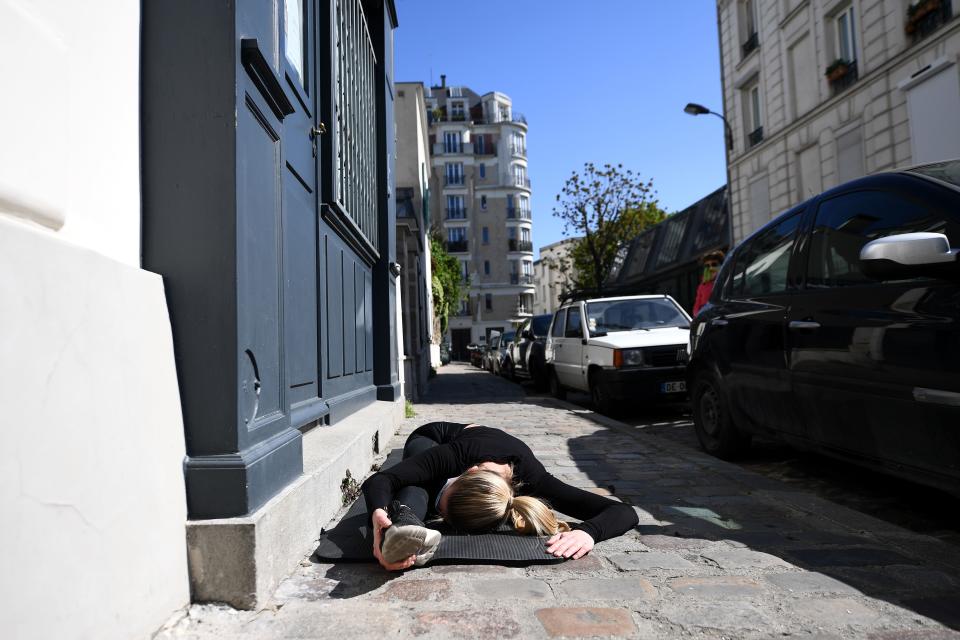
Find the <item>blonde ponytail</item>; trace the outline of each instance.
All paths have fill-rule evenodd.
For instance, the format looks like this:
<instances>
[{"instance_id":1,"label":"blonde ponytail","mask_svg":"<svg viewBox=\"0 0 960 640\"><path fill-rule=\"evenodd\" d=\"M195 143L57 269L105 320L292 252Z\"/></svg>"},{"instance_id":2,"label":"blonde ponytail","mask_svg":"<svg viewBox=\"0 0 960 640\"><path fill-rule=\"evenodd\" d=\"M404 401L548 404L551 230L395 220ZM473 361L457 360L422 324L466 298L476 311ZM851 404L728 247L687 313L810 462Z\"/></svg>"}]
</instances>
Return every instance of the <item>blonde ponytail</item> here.
<instances>
[{"instance_id":1,"label":"blonde ponytail","mask_svg":"<svg viewBox=\"0 0 960 640\"><path fill-rule=\"evenodd\" d=\"M537 498L529 496L516 496L512 501L509 516L515 529L524 535L550 536L557 533L571 530L568 524L557 519L552 509L542 501Z\"/></svg>"},{"instance_id":2,"label":"blonde ponytail","mask_svg":"<svg viewBox=\"0 0 960 640\"><path fill-rule=\"evenodd\" d=\"M487 531L495 528L509 519L512 525L518 532L528 535L548 536L563 531L570 531L566 523L558 521L551 508L541 500L528 496L515 496L511 484L498 474L490 471L483 470L461 475L448 490L450 494L446 509L446 519L456 528L467 531Z\"/></svg>"}]
</instances>

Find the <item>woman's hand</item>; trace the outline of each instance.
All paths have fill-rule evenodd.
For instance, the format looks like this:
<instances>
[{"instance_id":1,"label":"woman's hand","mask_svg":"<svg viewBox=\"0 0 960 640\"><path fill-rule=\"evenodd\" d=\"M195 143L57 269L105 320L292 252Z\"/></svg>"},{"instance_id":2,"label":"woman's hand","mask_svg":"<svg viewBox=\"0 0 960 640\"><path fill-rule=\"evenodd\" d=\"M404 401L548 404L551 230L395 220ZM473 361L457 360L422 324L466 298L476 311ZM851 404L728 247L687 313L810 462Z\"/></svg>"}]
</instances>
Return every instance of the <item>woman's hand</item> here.
<instances>
[{"instance_id":1,"label":"woman's hand","mask_svg":"<svg viewBox=\"0 0 960 640\"><path fill-rule=\"evenodd\" d=\"M373 554L380 564L386 569L392 571L397 571L406 569L414 565L416 556L412 555L405 560L394 563L386 563L383 558L380 550L382 538L382 531L392 525L392 523L384 509L380 508L374 510L372 515L373 535Z\"/></svg>"},{"instance_id":2,"label":"woman's hand","mask_svg":"<svg viewBox=\"0 0 960 640\"><path fill-rule=\"evenodd\" d=\"M581 530L574 530L556 534L547 540L547 552L559 557L578 559L587 554L594 546L594 540L589 534Z\"/></svg>"}]
</instances>

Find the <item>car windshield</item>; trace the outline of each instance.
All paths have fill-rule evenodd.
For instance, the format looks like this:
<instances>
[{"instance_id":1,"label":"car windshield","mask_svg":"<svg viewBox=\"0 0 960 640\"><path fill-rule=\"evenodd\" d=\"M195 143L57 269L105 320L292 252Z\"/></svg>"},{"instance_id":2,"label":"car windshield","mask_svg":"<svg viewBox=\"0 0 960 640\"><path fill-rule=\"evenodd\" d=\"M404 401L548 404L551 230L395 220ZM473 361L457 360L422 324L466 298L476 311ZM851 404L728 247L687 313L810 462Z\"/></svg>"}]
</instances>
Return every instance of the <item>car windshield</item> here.
<instances>
[{"instance_id":1,"label":"car windshield","mask_svg":"<svg viewBox=\"0 0 960 640\"><path fill-rule=\"evenodd\" d=\"M670 299L660 298L652 299L627 299L591 302L587 304L587 317L588 327L592 335L621 331L644 330L666 327L674 327L689 328L689 322L680 309Z\"/></svg>"},{"instance_id":2,"label":"car windshield","mask_svg":"<svg viewBox=\"0 0 960 640\"><path fill-rule=\"evenodd\" d=\"M939 162L910 169L911 172L926 176L960 187L960 159L951 161Z\"/></svg>"},{"instance_id":3,"label":"car windshield","mask_svg":"<svg viewBox=\"0 0 960 640\"><path fill-rule=\"evenodd\" d=\"M515 331L505 333L501 336L500 345L505 346L510 342L512 342L515 336Z\"/></svg>"},{"instance_id":4,"label":"car windshield","mask_svg":"<svg viewBox=\"0 0 960 640\"><path fill-rule=\"evenodd\" d=\"M550 322L552 318L552 314L548 314L544 315L536 316L532 319L531 329L535 336L545 336L549 329Z\"/></svg>"}]
</instances>

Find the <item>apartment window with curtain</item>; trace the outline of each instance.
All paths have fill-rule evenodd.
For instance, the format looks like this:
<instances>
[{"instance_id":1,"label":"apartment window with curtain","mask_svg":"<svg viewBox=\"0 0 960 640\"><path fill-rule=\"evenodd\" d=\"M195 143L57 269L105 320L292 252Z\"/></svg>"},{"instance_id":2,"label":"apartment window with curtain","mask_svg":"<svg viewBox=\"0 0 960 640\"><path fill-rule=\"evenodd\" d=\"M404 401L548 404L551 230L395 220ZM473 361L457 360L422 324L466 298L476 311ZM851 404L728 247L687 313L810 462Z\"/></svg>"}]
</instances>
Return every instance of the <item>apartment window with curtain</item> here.
<instances>
[{"instance_id":1,"label":"apartment window with curtain","mask_svg":"<svg viewBox=\"0 0 960 640\"><path fill-rule=\"evenodd\" d=\"M466 210L464 204L464 197L461 195L447 195L447 202L446 219L466 219Z\"/></svg>"},{"instance_id":2,"label":"apartment window with curtain","mask_svg":"<svg viewBox=\"0 0 960 640\"><path fill-rule=\"evenodd\" d=\"M832 36L828 33L829 45L832 49L831 61L826 70L827 81L834 95L843 91L857 81L859 75L858 71L857 50L857 31L853 4L851 4L845 6L839 11L835 13L828 23L828 32L832 32Z\"/></svg>"},{"instance_id":3,"label":"apartment window with curtain","mask_svg":"<svg viewBox=\"0 0 960 640\"><path fill-rule=\"evenodd\" d=\"M461 276L463 282L469 282L469 261L463 260L461 262Z\"/></svg>"},{"instance_id":4,"label":"apartment window with curtain","mask_svg":"<svg viewBox=\"0 0 960 640\"><path fill-rule=\"evenodd\" d=\"M513 165L514 178L514 182L516 186L529 186L529 181L527 177L526 167L519 165Z\"/></svg>"},{"instance_id":5,"label":"apartment window with curtain","mask_svg":"<svg viewBox=\"0 0 960 640\"><path fill-rule=\"evenodd\" d=\"M444 153L462 153L462 132L444 132Z\"/></svg>"},{"instance_id":6,"label":"apartment window with curtain","mask_svg":"<svg viewBox=\"0 0 960 640\"><path fill-rule=\"evenodd\" d=\"M740 37L742 48L742 56L746 57L759 47L757 4L754 0L742 0L739 5Z\"/></svg>"},{"instance_id":7,"label":"apartment window with curtain","mask_svg":"<svg viewBox=\"0 0 960 640\"><path fill-rule=\"evenodd\" d=\"M485 244L489 244L489 229L488 227L484 227L483 226L481 235L482 237L482 244L487 245Z\"/></svg>"},{"instance_id":8,"label":"apartment window with curtain","mask_svg":"<svg viewBox=\"0 0 960 640\"><path fill-rule=\"evenodd\" d=\"M857 57L856 50L856 38L853 6L851 5L843 9L835 18L836 48L836 57L845 61L850 62L856 61Z\"/></svg>"},{"instance_id":9,"label":"apartment window with curtain","mask_svg":"<svg viewBox=\"0 0 960 640\"><path fill-rule=\"evenodd\" d=\"M490 275L490 264L489 260L485 260L483 266L485 275Z\"/></svg>"},{"instance_id":10,"label":"apartment window with curtain","mask_svg":"<svg viewBox=\"0 0 960 640\"><path fill-rule=\"evenodd\" d=\"M463 185L464 183L463 163L445 163L445 184L450 185Z\"/></svg>"},{"instance_id":11,"label":"apartment window with curtain","mask_svg":"<svg viewBox=\"0 0 960 640\"><path fill-rule=\"evenodd\" d=\"M456 121L461 121L465 120L465 106L463 101L452 101L451 104L451 120Z\"/></svg>"},{"instance_id":12,"label":"apartment window with curtain","mask_svg":"<svg viewBox=\"0 0 960 640\"><path fill-rule=\"evenodd\" d=\"M484 300L485 310L492 311L493 306L492 301L492 294L488 293L484 295Z\"/></svg>"},{"instance_id":13,"label":"apartment window with curtain","mask_svg":"<svg viewBox=\"0 0 960 640\"><path fill-rule=\"evenodd\" d=\"M463 227L453 227L448 229L448 241L452 243L455 242L466 242L466 229Z\"/></svg>"},{"instance_id":14,"label":"apartment window with curtain","mask_svg":"<svg viewBox=\"0 0 960 640\"><path fill-rule=\"evenodd\" d=\"M481 163L479 166L479 176L481 179L485 179L486 175L486 169L485 164Z\"/></svg>"}]
</instances>

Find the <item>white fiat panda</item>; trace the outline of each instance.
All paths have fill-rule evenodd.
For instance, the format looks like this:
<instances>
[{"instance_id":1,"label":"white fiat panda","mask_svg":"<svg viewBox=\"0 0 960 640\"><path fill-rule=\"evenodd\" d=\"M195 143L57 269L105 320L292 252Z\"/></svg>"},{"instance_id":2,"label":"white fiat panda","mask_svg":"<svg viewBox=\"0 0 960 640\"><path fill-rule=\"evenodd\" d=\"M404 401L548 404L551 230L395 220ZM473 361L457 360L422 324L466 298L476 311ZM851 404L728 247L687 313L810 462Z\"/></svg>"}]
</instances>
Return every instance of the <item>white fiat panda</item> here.
<instances>
[{"instance_id":1,"label":"white fiat panda","mask_svg":"<svg viewBox=\"0 0 960 640\"><path fill-rule=\"evenodd\" d=\"M566 302L553 316L545 348L546 369L551 392L555 397L563 398L567 389L589 392L596 407L605 414L614 410L619 402L673 402L686 400L685 371L688 355L690 316L669 295L644 295L590 299Z\"/></svg>"}]
</instances>

